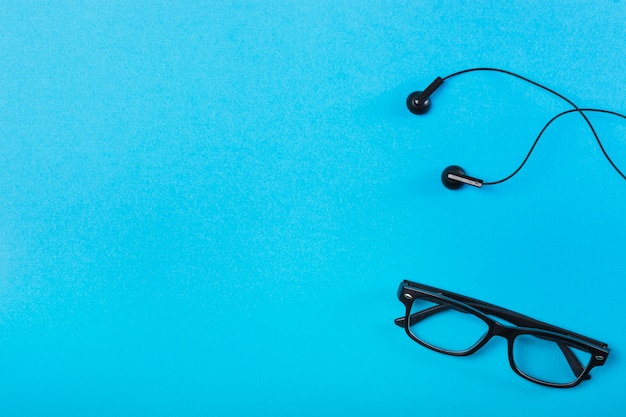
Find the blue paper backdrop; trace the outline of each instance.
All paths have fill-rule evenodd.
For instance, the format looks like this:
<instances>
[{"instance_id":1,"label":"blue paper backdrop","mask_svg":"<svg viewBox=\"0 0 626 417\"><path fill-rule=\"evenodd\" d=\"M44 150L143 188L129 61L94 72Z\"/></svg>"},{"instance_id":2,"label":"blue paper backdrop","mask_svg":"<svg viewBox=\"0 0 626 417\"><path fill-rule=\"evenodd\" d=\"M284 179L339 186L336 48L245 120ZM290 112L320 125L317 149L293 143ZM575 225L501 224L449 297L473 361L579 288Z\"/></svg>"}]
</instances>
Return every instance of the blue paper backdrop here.
<instances>
[{"instance_id":1,"label":"blue paper backdrop","mask_svg":"<svg viewBox=\"0 0 626 417\"><path fill-rule=\"evenodd\" d=\"M438 178L443 167L455 163L484 180L495 180L513 171L546 121L568 105L527 84L501 74L476 73L449 80L433 97L432 112L420 118L406 111L405 97L438 77L473 66L495 66L515 71L558 90L579 104L624 112L626 9L623 1L300 1L154 2L4 2L0 8L0 330L0 416L341 415L624 415L626 404L625 208L626 184L607 163L581 117L572 114L553 124L520 175L497 187L452 192L442 187ZM508 366L505 341L497 339L472 358L452 358L415 345L392 321L404 311L394 294L401 279L412 279L490 301L608 342L613 351L606 366L595 370L593 379L572 390L545 389L517 377ZM615 161L626 169L626 123L603 116L591 116Z\"/></svg>"}]
</instances>

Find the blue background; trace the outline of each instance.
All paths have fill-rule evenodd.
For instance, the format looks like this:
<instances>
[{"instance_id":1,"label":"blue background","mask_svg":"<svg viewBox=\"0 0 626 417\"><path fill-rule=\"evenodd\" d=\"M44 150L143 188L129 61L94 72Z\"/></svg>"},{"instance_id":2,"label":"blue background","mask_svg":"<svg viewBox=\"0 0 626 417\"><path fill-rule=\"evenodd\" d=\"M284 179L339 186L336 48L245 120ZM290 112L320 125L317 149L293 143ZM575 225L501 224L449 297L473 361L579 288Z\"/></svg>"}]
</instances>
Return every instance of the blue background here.
<instances>
[{"instance_id":1,"label":"blue background","mask_svg":"<svg viewBox=\"0 0 626 417\"><path fill-rule=\"evenodd\" d=\"M563 117L549 129L525 168L513 180L496 187L451 192L438 180L442 168L455 162L486 181L502 178L518 165L545 121L568 105L527 84L501 74L475 73L451 79L434 95L431 113L420 118L406 111L405 97L440 76L474 66L500 66L550 86L580 105L624 112L626 9L623 1L525 2L475 1L299 1L157 2L3 2L0 12L0 329L0 414L4 416L207 415L485 415L562 415L623 415L626 409L625 196L626 184L607 163L584 122L575 114ZM417 346L392 321L404 312L394 293L401 279L411 279L489 301L602 340L613 349L607 365L594 371L594 379L568 391L543 388L517 377L508 366L505 341L497 338L472 358L452 358ZM626 170L626 125L622 120L590 115L614 160Z\"/></svg>"}]
</instances>

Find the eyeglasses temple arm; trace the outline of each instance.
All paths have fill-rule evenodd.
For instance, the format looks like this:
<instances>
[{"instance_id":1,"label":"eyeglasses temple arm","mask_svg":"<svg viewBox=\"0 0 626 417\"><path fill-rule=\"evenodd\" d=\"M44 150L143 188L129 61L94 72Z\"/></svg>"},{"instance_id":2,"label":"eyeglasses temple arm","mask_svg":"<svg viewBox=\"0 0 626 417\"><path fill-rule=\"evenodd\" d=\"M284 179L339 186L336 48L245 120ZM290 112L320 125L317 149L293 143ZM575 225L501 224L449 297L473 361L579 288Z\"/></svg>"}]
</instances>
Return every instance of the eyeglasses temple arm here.
<instances>
[{"instance_id":1,"label":"eyeglasses temple arm","mask_svg":"<svg viewBox=\"0 0 626 417\"><path fill-rule=\"evenodd\" d=\"M608 346L604 343L599 341L577 333L540 321L510 310L477 300L471 299L468 297L463 297L460 301L464 302L469 305L483 312L484 313L493 315L521 327L526 327L537 328L578 338L605 348Z\"/></svg>"},{"instance_id":2,"label":"eyeglasses temple arm","mask_svg":"<svg viewBox=\"0 0 626 417\"><path fill-rule=\"evenodd\" d=\"M570 348L570 347L565 344L561 342L557 342L557 344L566 358L576 378L580 377L584 370L585 369L578 358ZM586 380L591 379L591 375L589 373L584 379Z\"/></svg>"},{"instance_id":3,"label":"eyeglasses temple arm","mask_svg":"<svg viewBox=\"0 0 626 417\"><path fill-rule=\"evenodd\" d=\"M469 305L483 312L500 318L522 327L537 327L552 331L555 330L560 333L571 334L582 338L589 339L581 335L578 335L548 324L500 307L478 301L463 300ZM454 307L447 304L439 304L409 316L410 322L412 324L431 316L439 311ZM403 328L405 324L405 317L401 317L394 320L395 324Z\"/></svg>"},{"instance_id":4,"label":"eyeglasses temple arm","mask_svg":"<svg viewBox=\"0 0 626 417\"><path fill-rule=\"evenodd\" d=\"M417 289L425 290L451 298L469 305L481 311L486 314L490 314L522 327L532 327L572 336L597 345L606 350L607 344L602 342L568 330L551 325L521 314L486 302L462 295L452 292L407 280L404 280L401 284L399 291L405 286L413 287Z\"/></svg>"},{"instance_id":5,"label":"eyeglasses temple arm","mask_svg":"<svg viewBox=\"0 0 626 417\"><path fill-rule=\"evenodd\" d=\"M426 318L429 317L442 310L445 310L454 307L450 305L440 304L431 307L419 312L409 315L409 324L413 324ZM401 327L405 327L405 323L406 317L395 318L394 322L397 326Z\"/></svg>"}]
</instances>

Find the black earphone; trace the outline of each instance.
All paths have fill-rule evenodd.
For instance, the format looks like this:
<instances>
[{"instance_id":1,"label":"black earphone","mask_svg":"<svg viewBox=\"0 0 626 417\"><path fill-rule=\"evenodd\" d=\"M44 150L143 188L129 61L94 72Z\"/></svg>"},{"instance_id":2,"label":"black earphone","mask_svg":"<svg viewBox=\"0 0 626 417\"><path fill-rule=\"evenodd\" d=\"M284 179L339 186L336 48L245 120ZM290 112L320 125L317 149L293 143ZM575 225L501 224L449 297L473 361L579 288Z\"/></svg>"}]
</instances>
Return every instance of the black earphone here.
<instances>
[{"instance_id":1,"label":"black earphone","mask_svg":"<svg viewBox=\"0 0 626 417\"><path fill-rule=\"evenodd\" d=\"M596 140L604 156L619 175L626 181L626 176L615 164L606 151L586 113L594 112L614 115L626 119L626 115L607 110L591 108L581 108L564 96L549 88L527 78L509 71L495 68L471 68L454 73L442 78L438 76L425 90L412 92L407 98L406 103L408 110L412 113L418 115L425 114L430 109L431 103L430 97L447 79L466 73L478 71L490 71L502 73L515 77L538 87L562 99L573 107L556 115L546 123L538 135L522 163L508 176L500 180L487 182L467 175L462 167L455 165L451 165L445 168L441 175L441 181L446 188L453 190L459 189L465 185L469 185L480 188L484 185L494 185L507 181L519 172L526 163L546 129L557 119L568 114L576 112L585 120Z\"/></svg>"}]
</instances>

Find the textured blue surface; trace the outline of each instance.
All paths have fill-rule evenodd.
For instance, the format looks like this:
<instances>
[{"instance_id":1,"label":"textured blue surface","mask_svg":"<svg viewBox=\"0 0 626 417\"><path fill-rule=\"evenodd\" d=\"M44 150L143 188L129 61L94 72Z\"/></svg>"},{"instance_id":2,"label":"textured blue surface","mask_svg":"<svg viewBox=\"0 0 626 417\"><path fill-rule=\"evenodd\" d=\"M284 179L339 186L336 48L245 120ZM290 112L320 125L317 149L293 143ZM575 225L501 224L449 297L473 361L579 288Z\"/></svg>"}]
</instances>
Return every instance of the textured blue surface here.
<instances>
[{"instance_id":1,"label":"textured blue surface","mask_svg":"<svg viewBox=\"0 0 626 417\"><path fill-rule=\"evenodd\" d=\"M520 175L494 188L448 191L438 182L442 168L455 162L485 181L503 177L518 165L544 122L567 105L516 79L497 74L471 74L450 80L434 95L432 111L425 117L412 116L403 105L407 94L440 76L473 66L495 66L515 71L560 91L578 104L624 112L626 8L623 2L306 1L157 2L5 3L0 8L0 330L0 416L213 415L484 415L559 415L624 416L626 400L625 208L626 183L608 165L580 117L572 114L555 122ZM505 343L498 339L472 358L451 358L415 345L392 321L403 312L395 294L399 281L406 278L480 298L608 342L613 351L606 366L595 370L593 379L572 390L549 389L523 381L508 368ZM598 131L619 164L626 168L626 128L612 119L594 115Z\"/></svg>"}]
</instances>

